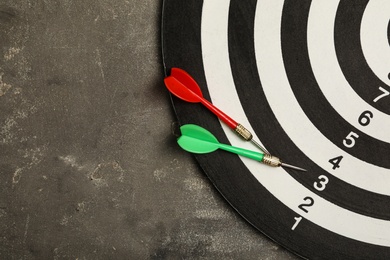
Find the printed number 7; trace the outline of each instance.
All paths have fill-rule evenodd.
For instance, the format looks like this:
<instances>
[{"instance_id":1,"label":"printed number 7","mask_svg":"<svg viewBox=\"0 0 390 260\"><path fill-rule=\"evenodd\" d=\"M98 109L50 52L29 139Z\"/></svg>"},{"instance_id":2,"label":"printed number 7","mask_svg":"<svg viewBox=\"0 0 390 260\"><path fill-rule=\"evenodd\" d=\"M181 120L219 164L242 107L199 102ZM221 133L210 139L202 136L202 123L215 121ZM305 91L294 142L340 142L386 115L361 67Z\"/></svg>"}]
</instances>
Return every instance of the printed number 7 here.
<instances>
[{"instance_id":1,"label":"printed number 7","mask_svg":"<svg viewBox=\"0 0 390 260\"><path fill-rule=\"evenodd\" d=\"M373 100L373 102L377 102L378 101L384 97L390 95L390 92L385 89L381 87L379 87L379 91L380 90L384 93L380 95Z\"/></svg>"}]
</instances>

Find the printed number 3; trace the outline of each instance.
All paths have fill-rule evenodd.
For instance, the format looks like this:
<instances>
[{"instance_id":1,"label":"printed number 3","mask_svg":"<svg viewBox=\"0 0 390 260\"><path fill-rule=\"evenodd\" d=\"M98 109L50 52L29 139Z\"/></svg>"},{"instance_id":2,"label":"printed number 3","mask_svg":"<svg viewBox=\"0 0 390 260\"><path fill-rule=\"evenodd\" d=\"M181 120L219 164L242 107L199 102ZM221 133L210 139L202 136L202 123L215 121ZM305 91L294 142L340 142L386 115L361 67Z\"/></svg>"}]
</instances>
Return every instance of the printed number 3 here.
<instances>
[{"instance_id":1,"label":"printed number 3","mask_svg":"<svg viewBox=\"0 0 390 260\"><path fill-rule=\"evenodd\" d=\"M324 191L326 187L326 186L329 182L329 180L327 176L323 175L322 175L317 178L322 181L318 182L314 182L314 188L318 190L319 191Z\"/></svg>"}]
</instances>

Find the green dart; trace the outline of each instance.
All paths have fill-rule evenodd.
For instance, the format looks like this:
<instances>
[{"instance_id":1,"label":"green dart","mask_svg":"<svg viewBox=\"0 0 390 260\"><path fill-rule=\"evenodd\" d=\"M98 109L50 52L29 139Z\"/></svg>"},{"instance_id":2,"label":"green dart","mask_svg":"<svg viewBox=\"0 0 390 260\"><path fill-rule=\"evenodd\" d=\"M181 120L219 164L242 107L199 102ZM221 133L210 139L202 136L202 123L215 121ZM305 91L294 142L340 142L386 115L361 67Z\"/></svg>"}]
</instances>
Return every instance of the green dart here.
<instances>
[{"instance_id":1,"label":"green dart","mask_svg":"<svg viewBox=\"0 0 390 260\"><path fill-rule=\"evenodd\" d=\"M181 137L179 137L177 141L180 146L185 150L192 153L203 154L213 152L220 149L240 155L260 162L270 166L276 167L280 166L287 167L293 169L303 171L307 170L298 167L283 163L279 158L271 155L257 152L225 144L220 143L214 135L207 130L197 125L191 124L187 124L180 127L181 133Z\"/></svg>"}]
</instances>

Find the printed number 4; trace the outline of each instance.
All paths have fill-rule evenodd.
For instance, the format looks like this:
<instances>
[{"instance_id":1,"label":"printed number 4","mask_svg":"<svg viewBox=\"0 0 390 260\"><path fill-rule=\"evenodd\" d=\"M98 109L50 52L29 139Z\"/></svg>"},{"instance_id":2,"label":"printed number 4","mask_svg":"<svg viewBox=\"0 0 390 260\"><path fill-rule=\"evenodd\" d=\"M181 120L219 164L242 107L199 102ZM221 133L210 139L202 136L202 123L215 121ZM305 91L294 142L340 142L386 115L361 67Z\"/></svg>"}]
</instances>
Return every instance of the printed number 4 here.
<instances>
[{"instance_id":1,"label":"printed number 4","mask_svg":"<svg viewBox=\"0 0 390 260\"><path fill-rule=\"evenodd\" d=\"M343 156L340 156L333 158L328 161L333 165L333 168L331 169L335 170L340 167L340 163L343 158Z\"/></svg>"}]
</instances>

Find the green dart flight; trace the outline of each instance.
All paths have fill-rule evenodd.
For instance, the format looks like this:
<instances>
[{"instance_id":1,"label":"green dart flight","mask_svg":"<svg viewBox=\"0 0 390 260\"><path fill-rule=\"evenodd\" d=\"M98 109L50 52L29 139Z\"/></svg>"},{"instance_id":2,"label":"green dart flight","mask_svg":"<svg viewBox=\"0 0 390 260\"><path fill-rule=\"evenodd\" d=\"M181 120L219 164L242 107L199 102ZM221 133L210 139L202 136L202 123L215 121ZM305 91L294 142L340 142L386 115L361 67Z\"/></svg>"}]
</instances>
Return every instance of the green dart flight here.
<instances>
[{"instance_id":1,"label":"green dart flight","mask_svg":"<svg viewBox=\"0 0 390 260\"><path fill-rule=\"evenodd\" d=\"M267 165L275 167L282 166L302 171L307 171L301 168L280 162L282 161L279 158L271 155L253 151L225 144L220 143L214 135L207 130L197 125L191 124L187 124L180 127L181 133L181 137L179 137L177 141L180 147L187 151L192 153L203 154L213 152L220 149L230 152L258 161Z\"/></svg>"}]
</instances>

